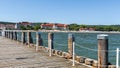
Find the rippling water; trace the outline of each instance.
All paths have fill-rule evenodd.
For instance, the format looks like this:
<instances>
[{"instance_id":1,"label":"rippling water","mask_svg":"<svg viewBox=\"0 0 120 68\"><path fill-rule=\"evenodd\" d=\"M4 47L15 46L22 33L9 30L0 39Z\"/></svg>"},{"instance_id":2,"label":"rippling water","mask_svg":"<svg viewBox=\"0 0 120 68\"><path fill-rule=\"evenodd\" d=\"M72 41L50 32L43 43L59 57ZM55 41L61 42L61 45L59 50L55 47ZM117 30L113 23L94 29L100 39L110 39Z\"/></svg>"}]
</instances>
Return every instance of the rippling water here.
<instances>
[{"instance_id":1,"label":"rippling water","mask_svg":"<svg viewBox=\"0 0 120 68\"><path fill-rule=\"evenodd\" d=\"M98 33L72 33L75 37L75 45L76 43L75 48L76 46L75 51L77 56L78 55L88 57L94 59L98 60L97 59L98 46L97 37ZM115 64L116 60L116 51L115 53L116 48L120 48L120 34L108 34L109 36L109 62L113 64ZM70 33L63 33L57 32L59 33L54 33L54 43L53 41L54 47L55 49L65 51L67 52L68 48L67 49L68 39L68 34ZM45 33L41 32L41 36L43 40L43 45L47 47L48 42L47 38L48 40L48 33ZM33 43L36 43L36 33L33 32L32 35ZM21 33L18 33L19 41L20 39ZM27 33L25 33L26 37L25 38L27 42Z\"/></svg>"}]
</instances>

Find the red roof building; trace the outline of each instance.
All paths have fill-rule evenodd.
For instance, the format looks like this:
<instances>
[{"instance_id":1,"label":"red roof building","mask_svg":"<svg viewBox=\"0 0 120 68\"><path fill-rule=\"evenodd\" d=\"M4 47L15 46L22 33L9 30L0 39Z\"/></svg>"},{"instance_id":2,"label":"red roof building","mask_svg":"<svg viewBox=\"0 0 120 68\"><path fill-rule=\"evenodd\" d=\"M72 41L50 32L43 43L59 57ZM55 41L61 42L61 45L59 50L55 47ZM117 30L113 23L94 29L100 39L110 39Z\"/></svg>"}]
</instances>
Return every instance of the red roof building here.
<instances>
[{"instance_id":1,"label":"red roof building","mask_svg":"<svg viewBox=\"0 0 120 68\"><path fill-rule=\"evenodd\" d=\"M27 25L31 26L31 23L29 22L19 22L20 25L25 26L29 26Z\"/></svg>"},{"instance_id":2,"label":"red roof building","mask_svg":"<svg viewBox=\"0 0 120 68\"><path fill-rule=\"evenodd\" d=\"M6 28L11 29L15 29L15 24L8 24L7 23Z\"/></svg>"},{"instance_id":3,"label":"red roof building","mask_svg":"<svg viewBox=\"0 0 120 68\"><path fill-rule=\"evenodd\" d=\"M15 28L17 29L21 29L21 26L27 27L28 26L32 26L32 23L30 22L18 22L20 23L16 23Z\"/></svg>"},{"instance_id":4,"label":"red roof building","mask_svg":"<svg viewBox=\"0 0 120 68\"><path fill-rule=\"evenodd\" d=\"M15 24L0 24L0 29L15 29Z\"/></svg>"},{"instance_id":5,"label":"red roof building","mask_svg":"<svg viewBox=\"0 0 120 68\"><path fill-rule=\"evenodd\" d=\"M52 24L48 23L46 24L41 24L41 28L44 29L48 29L61 30L67 30L68 29L68 25L64 24Z\"/></svg>"}]
</instances>

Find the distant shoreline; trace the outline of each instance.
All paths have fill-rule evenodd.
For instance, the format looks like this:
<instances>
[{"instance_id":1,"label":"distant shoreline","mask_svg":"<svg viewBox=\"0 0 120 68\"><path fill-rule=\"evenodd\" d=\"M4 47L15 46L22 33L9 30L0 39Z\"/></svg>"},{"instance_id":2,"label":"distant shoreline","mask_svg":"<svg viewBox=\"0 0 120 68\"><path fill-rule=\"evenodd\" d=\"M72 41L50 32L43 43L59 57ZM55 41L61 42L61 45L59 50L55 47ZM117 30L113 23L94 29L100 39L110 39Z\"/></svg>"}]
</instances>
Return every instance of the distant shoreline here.
<instances>
[{"instance_id":1,"label":"distant shoreline","mask_svg":"<svg viewBox=\"0 0 120 68\"><path fill-rule=\"evenodd\" d=\"M59 32L72 33L112 33L119 34L120 32L118 31L66 31L54 30L40 30L38 31L45 32Z\"/></svg>"},{"instance_id":2,"label":"distant shoreline","mask_svg":"<svg viewBox=\"0 0 120 68\"><path fill-rule=\"evenodd\" d=\"M108 34L120 34L120 32L118 31L67 31L55 30L38 30L39 33L40 32L57 32L70 33L95 33ZM23 32L21 31L25 32L27 31L32 32L37 32L38 31L33 30L3 30L5 31L14 31L18 32L16 31ZM0 31L1 33L2 31L2 30Z\"/></svg>"}]
</instances>

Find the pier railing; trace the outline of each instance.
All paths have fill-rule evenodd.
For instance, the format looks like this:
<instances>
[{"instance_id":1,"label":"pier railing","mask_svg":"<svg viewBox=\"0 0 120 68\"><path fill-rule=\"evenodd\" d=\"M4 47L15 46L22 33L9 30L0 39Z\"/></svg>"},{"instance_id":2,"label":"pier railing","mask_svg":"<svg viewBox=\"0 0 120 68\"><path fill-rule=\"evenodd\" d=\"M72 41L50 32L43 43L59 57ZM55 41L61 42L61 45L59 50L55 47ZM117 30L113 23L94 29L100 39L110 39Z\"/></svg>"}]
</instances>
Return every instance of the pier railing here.
<instances>
[{"instance_id":1,"label":"pier railing","mask_svg":"<svg viewBox=\"0 0 120 68\"><path fill-rule=\"evenodd\" d=\"M98 52L98 60L96 60L88 58L81 56L79 56L75 55L75 50L74 48L78 45L80 44L75 43L75 38L73 34L68 34L68 37L65 38L66 40L67 47L64 47L65 43L64 45L63 42L56 42L56 37L54 37L54 33L50 32L35 31L31 30L5 30L3 34L3 36L5 36L7 38L21 42L23 44L28 46L29 47L34 47L37 53L38 52L40 51L38 50L46 50L44 51L49 52L49 56L56 55L63 57L67 59L72 59L73 61L73 65L74 67L74 62L77 61L77 62L91 66L95 68L116 68L116 66L115 65L111 65L108 61L108 57L109 59L108 54L109 53L108 46L109 46L108 43L108 35L99 35L97 36L98 42L98 50L92 49L82 46L79 46L82 48ZM65 48L65 52L62 50L58 48L58 49L55 48L56 44L61 46L58 47L62 47ZM114 52L117 50L113 50ZM57 39L61 39L59 38L57 38ZM62 38L62 36L60 37ZM62 41L62 39L60 40Z\"/></svg>"}]
</instances>

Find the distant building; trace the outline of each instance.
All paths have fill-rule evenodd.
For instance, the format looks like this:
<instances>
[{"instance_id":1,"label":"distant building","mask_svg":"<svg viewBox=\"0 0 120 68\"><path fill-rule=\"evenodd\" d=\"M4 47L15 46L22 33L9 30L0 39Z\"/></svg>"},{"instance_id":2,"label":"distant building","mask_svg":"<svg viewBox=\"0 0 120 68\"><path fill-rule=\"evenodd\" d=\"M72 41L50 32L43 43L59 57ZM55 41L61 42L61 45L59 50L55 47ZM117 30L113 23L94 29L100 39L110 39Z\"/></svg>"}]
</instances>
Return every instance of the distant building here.
<instances>
[{"instance_id":1,"label":"distant building","mask_svg":"<svg viewBox=\"0 0 120 68\"><path fill-rule=\"evenodd\" d=\"M5 29L5 24L0 24L0 29Z\"/></svg>"},{"instance_id":2,"label":"distant building","mask_svg":"<svg viewBox=\"0 0 120 68\"><path fill-rule=\"evenodd\" d=\"M9 24L5 25L5 28L8 29L15 29L15 24Z\"/></svg>"},{"instance_id":3,"label":"distant building","mask_svg":"<svg viewBox=\"0 0 120 68\"><path fill-rule=\"evenodd\" d=\"M95 28L80 28L79 31L95 31Z\"/></svg>"},{"instance_id":4,"label":"distant building","mask_svg":"<svg viewBox=\"0 0 120 68\"><path fill-rule=\"evenodd\" d=\"M69 28L70 27L66 24L57 24L45 23L46 24L41 24L41 28L43 29L47 29L58 30L68 30Z\"/></svg>"},{"instance_id":5,"label":"distant building","mask_svg":"<svg viewBox=\"0 0 120 68\"><path fill-rule=\"evenodd\" d=\"M15 24L0 24L0 29L15 29Z\"/></svg>"},{"instance_id":6,"label":"distant building","mask_svg":"<svg viewBox=\"0 0 120 68\"><path fill-rule=\"evenodd\" d=\"M21 26L27 27L28 26L32 26L34 25L30 23L32 22L18 22L20 23L16 23L15 27L16 29L20 29Z\"/></svg>"}]
</instances>

